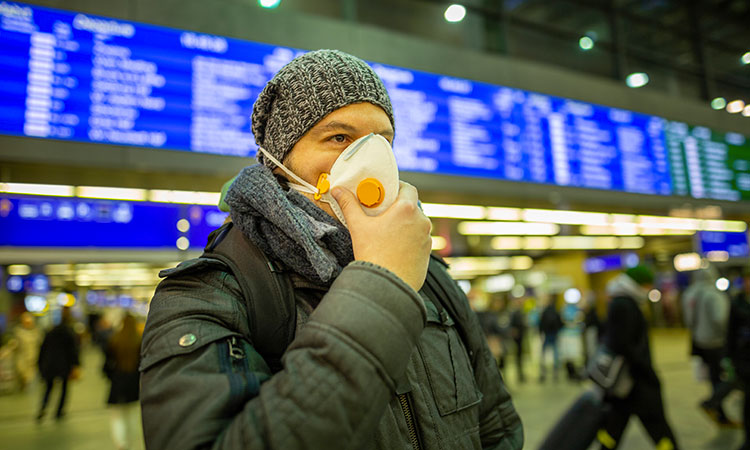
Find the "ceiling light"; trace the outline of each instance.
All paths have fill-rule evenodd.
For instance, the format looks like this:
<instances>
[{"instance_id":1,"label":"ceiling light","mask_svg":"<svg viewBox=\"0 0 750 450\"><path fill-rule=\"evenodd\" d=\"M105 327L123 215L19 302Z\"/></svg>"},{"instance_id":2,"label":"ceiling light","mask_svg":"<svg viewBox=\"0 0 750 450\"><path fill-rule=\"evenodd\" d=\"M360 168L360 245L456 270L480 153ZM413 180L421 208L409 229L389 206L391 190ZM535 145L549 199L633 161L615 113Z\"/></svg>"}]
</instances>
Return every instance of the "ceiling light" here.
<instances>
[{"instance_id":1,"label":"ceiling light","mask_svg":"<svg viewBox=\"0 0 750 450\"><path fill-rule=\"evenodd\" d=\"M463 222L459 223L458 228L459 233L463 235L553 235L559 233L559 226L555 224L545 223L523 222L478 222Z\"/></svg>"},{"instance_id":2,"label":"ceiling light","mask_svg":"<svg viewBox=\"0 0 750 450\"><path fill-rule=\"evenodd\" d=\"M551 238L547 237L530 237L525 239L522 248L525 250L546 250L550 248L552 244Z\"/></svg>"},{"instance_id":3,"label":"ceiling light","mask_svg":"<svg viewBox=\"0 0 750 450\"><path fill-rule=\"evenodd\" d=\"M725 98L721 97L716 97L711 101L711 105L712 109L717 110L719 110L724 109L727 103Z\"/></svg>"},{"instance_id":4,"label":"ceiling light","mask_svg":"<svg viewBox=\"0 0 750 450\"><path fill-rule=\"evenodd\" d=\"M436 218L473 219L484 219L486 216L486 212L485 208L481 206L448 204L426 203L422 203L422 209L425 215Z\"/></svg>"},{"instance_id":5,"label":"ceiling light","mask_svg":"<svg viewBox=\"0 0 750 450\"><path fill-rule=\"evenodd\" d=\"M207 205L214 206L219 204L220 197L221 193L215 192L191 191L169 190L149 190L149 201L153 202L170 203L190 204L197 205Z\"/></svg>"},{"instance_id":6,"label":"ceiling light","mask_svg":"<svg viewBox=\"0 0 750 450\"><path fill-rule=\"evenodd\" d=\"M673 260L674 266L677 271L691 271L700 269L702 261L700 255L697 253L683 253L675 256Z\"/></svg>"},{"instance_id":7,"label":"ceiling light","mask_svg":"<svg viewBox=\"0 0 750 450\"><path fill-rule=\"evenodd\" d=\"M565 303L572 304L578 304L582 297L581 291L576 288L570 288L564 291L563 295Z\"/></svg>"},{"instance_id":8,"label":"ceiling light","mask_svg":"<svg viewBox=\"0 0 750 450\"><path fill-rule=\"evenodd\" d=\"M584 36L579 39L579 46L582 50L586 51L591 50L594 46L594 42L592 38L588 36Z\"/></svg>"},{"instance_id":9,"label":"ceiling light","mask_svg":"<svg viewBox=\"0 0 750 450\"><path fill-rule=\"evenodd\" d=\"M258 0L258 3L261 7L269 9L275 8L280 4L281 0Z\"/></svg>"},{"instance_id":10,"label":"ceiling light","mask_svg":"<svg viewBox=\"0 0 750 450\"><path fill-rule=\"evenodd\" d=\"M451 4L445 11L444 16L446 21L453 23L459 22L463 20L466 14L466 10L465 7L459 4Z\"/></svg>"},{"instance_id":11,"label":"ceiling light","mask_svg":"<svg viewBox=\"0 0 750 450\"><path fill-rule=\"evenodd\" d=\"M176 245L179 250L187 250L189 247L190 243L188 239L184 236L177 238Z\"/></svg>"},{"instance_id":12,"label":"ceiling light","mask_svg":"<svg viewBox=\"0 0 750 450\"><path fill-rule=\"evenodd\" d=\"M178 220L176 226L178 230L179 231L183 233L187 232L190 228L190 224L188 220L183 218L183 219Z\"/></svg>"},{"instance_id":13,"label":"ceiling light","mask_svg":"<svg viewBox=\"0 0 750 450\"><path fill-rule=\"evenodd\" d=\"M743 232L747 230L747 225L744 221L730 220L701 220L700 230L707 231L716 231L739 232Z\"/></svg>"},{"instance_id":14,"label":"ceiling light","mask_svg":"<svg viewBox=\"0 0 750 450\"><path fill-rule=\"evenodd\" d=\"M522 238L515 236L499 236L492 239L491 243L491 247L496 250L517 250L522 249Z\"/></svg>"},{"instance_id":15,"label":"ceiling light","mask_svg":"<svg viewBox=\"0 0 750 450\"><path fill-rule=\"evenodd\" d=\"M484 284L485 292L489 293L506 292L510 291L514 287L515 283L515 277L509 273L493 276L486 279Z\"/></svg>"},{"instance_id":16,"label":"ceiling light","mask_svg":"<svg viewBox=\"0 0 750 450\"><path fill-rule=\"evenodd\" d=\"M441 250L445 249L447 245L447 241L444 237L440 236L431 236L432 242L432 250Z\"/></svg>"},{"instance_id":17,"label":"ceiling light","mask_svg":"<svg viewBox=\"0 0 750 450\"><path fill-rule=\"evenodd\" d=\"M599 249L615 249L619 247L620 243L618 237L608 236L593 237L589 236L556 236L552 238L552 244L551 249L558 250L576 250Z\"/></svg>"},{"instance_id":18,"label":"ceiling light","mask_svg":"<svg viewBox=\"0 0 750 450\"><path fill-rule=\"evenodd\" d=\"M619 249L638 249L642 248L645 244L645 240L639 236L634 236L632 237L624 237L620 238L620 244Z\"/></svg>"},{"instance_id":19,"label":"ceiling light","mask_svg":"<svg viewBox=\"0 0 750 450\"><path fill-rule=\"evenodd\" d=\"M651 302L655 303L659 301L660 300L662 296L661 292L657 289L653 289L648 292L648 298Z\"/></svg>"},{"instance_id":20,"label":"ceiling light","mask_svg":"<svg viewBox=\"0 0 750 450\"><path fill-rule=\"evenodd\" d=\"M633 73L627 76L626 81L626 86L633 88L638 88L646 85L649 81L649 77L646 73L642 72L636 72L638 73Z\"/></svg>"},{"instance_id":21,"label":"ceiling light","mask_svg":"<svg viewBox=\"0 0 750 450\"><path fill-rule=\"evenodd\" d=\"M726 111L733 114L742 112L744 110L745 104L743 100L738 99L728 103L726 106Z\"/></svg>"},{"instance_id":22,"label":"ceiling light","mask_svg":"<svg viewBox=\"0 0 750 450\"><path fill-rule=\"evenodd\" d=\"M722 278L717 279L715 283L716 288L721 291L726 291L728 290L730 286L730 282L727 278L723 277L720 277Z\"/></svg>"},{"instance_id":23,"label":"ceiling light","mask_svg":"<svg viewBox=\"0 0 750 450\"><path fill-rule=\"evenodd\" d=\"M521 209L517 208L499 207L487 207L487 219L492 220L500 220L517 221L521 219L522 213Z\"/></svg>"},{"instance_id":24,"label":"ceiling light","mask_svg":"<svg viewBox=\"0 0 750 450\"><path fill-rule=\"evenodd\" d=\"M750 52L747 52L743 54L740 59L741 63L745 65L750 64Z\"/></svg>"},{"instance_id":25,"label":"ceiling light","mask_svg":"<svg viewBox=\"0 0 750 450\"><path fill-rule=\"evenodd\" d=\"M22 183L0 183L0 192L12 194L27 195L38 195L55 196L70 197L74 196L74 187L67 185L38 184Z\"/></svg>"},{"instance_id":26,"label":"ceiling light","mask_svg":"<svg viewBox=\"0 0 750 450\"><path fill-rule=\"evenodd\" d=\"M750 117L750 104L745 106L741 114L745 117Z\"/></svg>"},{"instance_id":27,"label":"ceiling light","mask_svg":"<svg viewBox=\"0 0 750 450\"><path fill-rule=\"evenodd\" d=\"M524 220L538 222L548 222L560 224L589 225L605 225L609 223L609 214L605 213L585 212L578 211L558 210L530 209L524 209L523 214Z\"/></svg>"},{"instance_id":28,"label":"ceiling light","mask_svg":"<svg viewBox=\"0 0 750 450\"><path fill-rule=\"evenodd\" d=\"M31 267L27 265L23 264L17 264L15 265L9 265L7 268L7 273L10 275L23 276L31 274Z\"/></svg>"},{"instance_id":29,"label":"ceiling light","mask_svg":"<svg viewBox=\"0 0 750 450\"><path fill-rule=\"evenodd\" d=\"M722 250L715 250L706 252L706 256L709 261L714 262L725 262L729 260L729 252Z\"/></svg>"},{"instance_id":30,"label":"ceiling light","mask_svg":"<svg viewBox=\"0 0 750 450\"><path fill-rule=\"evenodd\" d=\"M146 190L141 189L106 187L82 186L78 186L76 189L76 196L83 198L105 199L116 200L139 201L145 201L146 197Z\"/></svg>"}]
</instances>

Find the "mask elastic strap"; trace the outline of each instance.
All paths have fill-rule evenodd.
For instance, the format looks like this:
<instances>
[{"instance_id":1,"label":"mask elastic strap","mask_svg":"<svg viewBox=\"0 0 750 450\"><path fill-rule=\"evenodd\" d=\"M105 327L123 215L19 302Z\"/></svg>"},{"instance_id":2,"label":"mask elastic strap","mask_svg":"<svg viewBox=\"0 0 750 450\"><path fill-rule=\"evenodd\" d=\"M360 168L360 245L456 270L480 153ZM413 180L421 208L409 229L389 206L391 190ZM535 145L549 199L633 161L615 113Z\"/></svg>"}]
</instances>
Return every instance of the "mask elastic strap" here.
<instances>
[{"instance_id":1,"label":"mask elastic strap","mask_svg":"<svg viewBox=\"0 0 750 450\"><path fill-rule=\"evenodd\" d=\"M279 161L271 155L265 150L261 147L259 147L259 151L263 153L263 155L273 162L274 164L295 180L303 187L308 188L304 191L314 194L320 194L319 189L312 185L308 183L300 177L295 174L287 168Z\"/></svg>"}]
</instances>

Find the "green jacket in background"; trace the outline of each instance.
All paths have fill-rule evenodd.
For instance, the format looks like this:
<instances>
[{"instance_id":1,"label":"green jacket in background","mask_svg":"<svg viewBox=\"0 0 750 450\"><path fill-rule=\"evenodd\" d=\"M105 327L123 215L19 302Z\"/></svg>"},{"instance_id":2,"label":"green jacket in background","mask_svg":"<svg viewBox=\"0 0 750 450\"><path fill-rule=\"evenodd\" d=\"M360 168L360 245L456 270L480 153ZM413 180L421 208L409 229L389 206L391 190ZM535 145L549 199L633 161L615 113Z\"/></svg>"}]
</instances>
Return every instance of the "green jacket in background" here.
<instances>
[{"instance_id":1,"label":"green jacket in background","mask_svg":"<svg viewBox=\"0 0 750 450\"><path fill-rule=\"evenodd\" d=\"M151 304L143 340L141 370L141 398L144 435L147 449L390 449L522 449L523 428L484 339L480 348L466 349L451 317L439 311L425 289L418 294L388 270L366 262L353 262L345 268L327 292L292 276L297 310L296 335L282 359L283 369L274 374L252 345L247 313L239 283L222 263L205 263L175 268L158 287ZM458 287L451 295L461 295L469 320L464 329L481 334L478 321ZM429 266L440 277L450 277L442 266ZM469 354L477 354L473 368Z\"/></svg>"}]
</instances>

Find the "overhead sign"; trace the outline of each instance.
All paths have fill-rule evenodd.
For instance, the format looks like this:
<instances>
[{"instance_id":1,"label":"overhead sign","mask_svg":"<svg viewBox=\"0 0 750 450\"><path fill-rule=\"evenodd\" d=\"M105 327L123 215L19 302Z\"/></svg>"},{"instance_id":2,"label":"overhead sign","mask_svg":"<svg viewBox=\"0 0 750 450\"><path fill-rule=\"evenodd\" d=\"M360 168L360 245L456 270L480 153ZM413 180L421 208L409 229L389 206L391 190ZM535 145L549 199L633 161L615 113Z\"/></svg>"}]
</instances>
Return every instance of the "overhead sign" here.
<instances>
[{"instance_id":1,"label":"overhead sign","mask_svg":"<svg viewBox=\"0 0 750 450\"><path fill-rule=\"evenodd\" d=\"M0 132L4 134L253 157L257 149L250 128L250 117L256 97L274 73L298 54L300 50L11 2L0 2ZM735 134L707 137L658 117L511 88L379 64L371 64L388 88L394 107L396 131L394 151L401 170L663 195L686 195L729 200L750 199L745 159L739 154L748 147L743 136ZM726 147L725 153L715 149L717 141Z\"/></svg>"}]
</instances>

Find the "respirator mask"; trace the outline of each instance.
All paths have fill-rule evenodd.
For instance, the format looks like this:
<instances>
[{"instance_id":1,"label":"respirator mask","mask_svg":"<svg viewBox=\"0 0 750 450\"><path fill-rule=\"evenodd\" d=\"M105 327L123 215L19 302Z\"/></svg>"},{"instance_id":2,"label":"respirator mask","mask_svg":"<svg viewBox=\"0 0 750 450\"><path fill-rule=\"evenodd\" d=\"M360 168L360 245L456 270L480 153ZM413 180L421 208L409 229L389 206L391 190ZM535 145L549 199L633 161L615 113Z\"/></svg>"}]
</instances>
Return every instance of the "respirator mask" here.
<instances>
[{"instance_id":1,"label":"respirator mask","mask_svg":"<svg viewBox=\"0 0 750 450\"><path fill-rule=\"evenodd\" d=\"M382 135L372 133L356 140L342 152L331 167L330 173L321 173L315 187L295 174L261 147L259 151L298 183L289 182L289 186L300 192L312 194L314 199L328 203L341 223L347 226L342 210L330 192L336 186L345 187L355 194L367 215L374 216L383 212L394 202L398 195L399 187L398 167L390 144Z\"/></svg>"}]
</instances>

